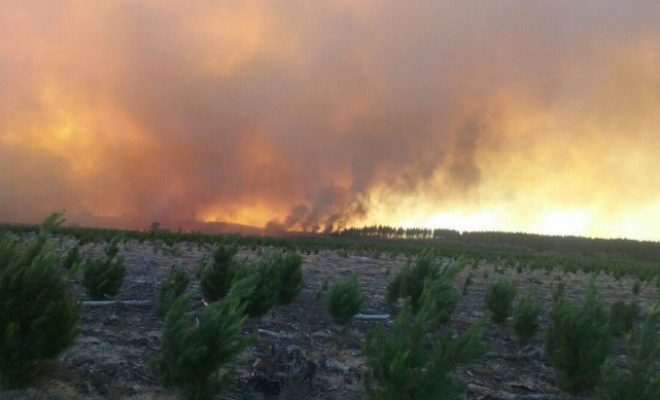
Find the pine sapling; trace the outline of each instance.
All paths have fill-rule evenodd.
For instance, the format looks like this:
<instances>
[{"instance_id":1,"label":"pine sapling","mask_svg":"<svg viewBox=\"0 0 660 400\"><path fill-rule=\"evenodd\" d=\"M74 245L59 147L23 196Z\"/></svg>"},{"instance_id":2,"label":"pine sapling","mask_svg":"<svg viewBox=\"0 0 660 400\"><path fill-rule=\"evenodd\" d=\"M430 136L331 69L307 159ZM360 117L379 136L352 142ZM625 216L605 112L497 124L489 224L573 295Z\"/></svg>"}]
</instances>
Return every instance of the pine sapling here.
<instances>
[{"instance_id":1,"label":"pine sapling","mask_svg":"<svg viewBox=\"0 0 660 400\"><path fill-rule=\"evenodd\" d=\"M635 321L639 316L640 311L639 306L634 300L627 304L620 299L611 305L609 320L609 326L612 337L619 338L630 331L633 328Z\"/></svg>"},{"instance_id":2,"label":"pine sapling","mask_svg":"<svg viewBox=\"0 0 660 400\"><path fill-rule=\"evenodd\" d=\"M247 317L243 315L245 303L240 300L240 296L230 296L223 300L214 303L204 310L195 325L188 303L192 293L188 293L178 298L167 315L161 341L161 353L154 363L161 382L166 387L177 387L186 400L211 400L230 386L234 375L234 370L231 365L239 355L254 341L250 338L241 338L240 334Z\"/></svg>"},{"instance_id":3,"label":"pine sapling","mask_svg":"<svg viewBox=\"0 0 660 400\"><path fill-rule=\"evenodd\" d=\"M409 261L391 282L388 286L387 301L392 304L401 298L410 298L413 312L418 312L420 305L420 300L424 287L425 279L434 278L440 274L442 265L441 261L433 251L426 251L418 256L414 261Z\"/></svg>"},{"instance_id":4,"label":"pine sapling","mask_svg":"<svg viewBox=\"0 0 660 400\"><path fill-rule=\"evenodd\" d=\"M256 264L251 262L246 261L239 263L235 270L233 283L247 278L257 281L256 288L251 295L245 298L246 304L245 313L251 317L260 317L266 314L271 308L277 304L278 300L280 285L280 277L278 267L272 258L265 257Z\"/></svg>"},{"instance_id":5,"label":"pine sapling","mask_svg":"<svg viewBox=\"0 0 660 400\"><path fill-rule=\"evenodd\" d=\"M117 256L115 251L111 250L103 257L96 258L92 257L87 258L82 265L83 273L82 285L85 287L89 296L93 300L102 300L106 298L115 296L119 291L124 279L126 272L126 268L124 264L124 260L122 256Z\"/></svg>"},{"instance_id":6,"label":"pine sapling","mask_svg":"<svg viewBox=\"0 0 660 400\"><path fill-rule=\"evenodd\" d=\"M588 287L582 308L574 307L566 298L561 298L555 302L550 313L551 324L546 337L546 350L553 365L559 372L559 385L563 390L573 393L585 393L591 391L601 378L602 368L607 356L611 340L608 325L608 316L598 295L595 283L591 281Z\"/></svg>"},{"instance_id":7,"label":"pine sapling","mask_svg":"<svg viewBox=\"0 0 660 400\"><path fill-rule=\"evenodd\" d=\"M276 262L276 266L279 271L279 280L280 284L279 291L279 304L290 304L298 295L302 289L303 285L302 258L300 254L292 251L288 251L283 255L279 256Z\"/></svg>"},{"instance_id":8,"label":"pine sapling","mask_svg":"<svg viewBox=\"0 0 660 400\"><path fill-rule=\"evenodd\" d=\"M43 370L40 361L56 359L72 343L76 336L80 310L80 305L68 291L65 277L60 267L61 258L53 243L47 240L49 234L63 222L62 213L52 215L45 220L38 235L23 248L16 238L6 236L0 239L0 381L5 389L21 388L30 384Z\"/></svg>"},{"instance_id":9,"label":"pine sapling","mask_svg":"<svg viewBox=\"0 0 660 400\"><path fill-rule=\"evenodd\" d=\"M564 298L565 294L566 286L565 282L562 280L563 281L559 281L553 291L553 302L556 302L563 298Z\"/></svg>"},{"instance_id":10,"label":"pine sapling","mask_svg":"<svg viewBox=\"0 0 660 400\"><path fill-rule=\"evenodd\" d=\"M159 297L157 309L157 316L165 316L177 298L184 294L189 284L189 277L186 271L182 268L177 266L173 266L166 280L162 282Z\"/></svg>"},{"instance_id":11,"label":"pine sapling","mask_svg":"<svg viewBox=\"0 0 660 400\"><path fill-rule=\"evenodd\" d=\"M336 282L333 286L328 297L328 310L334 319L336 323L343 325L349 322L360 310L364 301L360 285L355 274L353 274L348 279L343 282Z\"/></svg>"},{"instance_id":12,"label":"pine sapling","mask_svg":"<svg viewBox=\"0 0 660 400\"><path fill-rule=\"evenodd\" d=\"M602 385L597 392L599 400L655 400L660 399L660 373L656 365L660 359L660 337L656 331L656 327L660 319L660 303L656 303L651 307L641 328L635 329L627 336L626 341L628 367L625 371L617 369L612 359L608 359L604 368Z\"/></svg>"},{"instance_id":13,"label":"pine sapling","mask_svg":"<svg viewBox=\"0 0 660 400\"><path fill-rule=\"evenodd\" d=\"M213 251L210 262L205 260L201 262L198 271L198 277L200 280L200 286L206 300L210 302L216 301L227 295L234 277L238 263L235 258L238 249L236 245L219 245Z\"/></svg>"},{"instance_id":14,"label":"pine sapling","mask_svg":"<svg viewBox=\"0 0 660 400\"><path fill-rule=\"evenodd\" d=\"M453 297L453 289L448 290L444 282L437 280L427 280L421 300L422 304L417 314L413 313L411 300L407 298L400 313L394 322L391 335L387 335L381 326L368 334L364 350L368 370L364 379L367 395L370 400L394 400L405 399L428 400L455 400L463 393L467 385L452 380L451 372L458 366L465 364L480 356L486 351L481 339L481 321L459 335L451 330L437 330L438 326L449 321L454 302L446 300ZM437 295L442 293L440 302Z\"/></svg>"},{"instance_id":15,"label":"pine sapling","mask_svg":"<svg viewBox=\"0 0 660 400\"><path fill-rule=\"evenodd\" d=\"M512 313L513 300L515 299L517 292L516 288L510 281L505 278L501 278L496 282L488 285L486 291L485 300L487 308L491 313L493 322L497 324L503 324Z\"/></svg>"},{"instance_id":16,"label":"pine sapling","mask_svg":"<svg viewBox=\"0 0 660 400\"><path fill-rule=\"evenodd\" d=\"M513 313L513 328L517 336L519 345L524 345L528 344L537 332L539 328L539 319L542 309L542 305L537 296L536 287L532 285L527 290L523 296L518 301Z\"/></svg>"},{"instance_id":17,"label":"pine sapling","mask_svg":"<svg viewBox=\"0 0 660 400\"><path fill-rule=\"evenodd\" d=\"M473 281L473 273L471 270L466 277L462 288L462 295L465 296L467 295L468 288L472 285Z\"/></svg>"},{"instance_id":18,"label":"pine sapling","mask_svg":"<svg viewBox=\"0 0 660 400\"><path fill-rule=\"evenodd\" d=\"M638 295L640 293L641 287L641 283L639 279L636 279L633 284L632 291L634 295Z\"/></svg>"},{"instance_id":19,"label":"pine sapling","mask_svg":"<svg viewBox=\"0 0 660 400\"><path fill-rule=\"evenodd\" d=\"M79 249L79 245L77 243L68 251L62 263L63 268L67 270L73 270L74 268L81 260Z\"/></svg>"}]
</instances>

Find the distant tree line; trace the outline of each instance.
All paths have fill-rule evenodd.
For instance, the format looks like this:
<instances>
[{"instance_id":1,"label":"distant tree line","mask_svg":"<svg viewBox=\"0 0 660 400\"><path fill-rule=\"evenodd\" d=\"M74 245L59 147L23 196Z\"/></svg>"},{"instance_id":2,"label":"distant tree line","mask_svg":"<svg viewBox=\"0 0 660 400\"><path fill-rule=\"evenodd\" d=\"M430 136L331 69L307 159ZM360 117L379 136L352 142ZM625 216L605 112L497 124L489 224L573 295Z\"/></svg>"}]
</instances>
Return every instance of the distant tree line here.
<instances>
[{"instance_id":1,"label":"distant tree line","mask_svg":"<svg viewBox=\"0 0 660 400\"><path fill-rule=\"evenodd\" d=\"M634 259L644 261L660 261L660 243L651 241L641 241L626 239L606 239L571 236L550 236L526 233L499 232L495 231L487 232L461 232L449 229L405 228L380 225L374 225L357 228L347 228L334 232L332 236L347 238L366 238L425 241L433 240L439 243L486 246L497 248L504 248L519 247L539 252L552 251L567 253L573 253L591 257L600 255Z\"/></svg>"}]
</instances>

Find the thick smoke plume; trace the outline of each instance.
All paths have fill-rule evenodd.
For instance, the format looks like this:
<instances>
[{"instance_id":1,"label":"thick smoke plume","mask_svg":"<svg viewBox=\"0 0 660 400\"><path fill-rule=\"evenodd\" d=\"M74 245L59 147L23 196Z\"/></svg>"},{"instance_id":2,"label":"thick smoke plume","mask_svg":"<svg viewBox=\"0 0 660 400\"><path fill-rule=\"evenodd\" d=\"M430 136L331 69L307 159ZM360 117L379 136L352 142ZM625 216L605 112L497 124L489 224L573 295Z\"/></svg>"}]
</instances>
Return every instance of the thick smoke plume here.
<instances>
[{"instance_id":1,"label":"thick smoke plume","mask_svg":"<svg viewBox=\"0 0 660 400\"><path fill-rule=\"evenodd\" d=\"M27 0L0 2L0 221L35 222L53 210L66 209L73 222L140 228L155 220L174 228L195 221L224 221L278 229L321 231L354 224L426 225L468 229L495 229L660 239L660 174L657 167L660 150L660 2L654 0L582 2L578 1L506 0L472 1L317 0L173 1L141 0L71 1Z\"/></svg>"}]
</instances>

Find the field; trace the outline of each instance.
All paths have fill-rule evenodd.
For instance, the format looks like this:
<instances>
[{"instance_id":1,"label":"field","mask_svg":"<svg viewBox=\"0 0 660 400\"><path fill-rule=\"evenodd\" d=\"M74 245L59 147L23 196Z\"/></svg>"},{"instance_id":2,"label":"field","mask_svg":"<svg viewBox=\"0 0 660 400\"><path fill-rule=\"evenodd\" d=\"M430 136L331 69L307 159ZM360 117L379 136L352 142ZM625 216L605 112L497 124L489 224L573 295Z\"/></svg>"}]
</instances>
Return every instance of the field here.
<instances>
[{"instance_id":1,"label":"field","mask_svg":"<svg viewBox=\"0 0 660 400\"><path fill-rule=\"evenodd\" d=\"M406 263L407 257L401 254L395 256L358 251L324 249L315 254L303 254L304 289L291 305L275 307L261 319L250 319L244 328L244 335L254 334L259 340L238 359L238 371L232 390L222 395L224 399L364 399L362 377L365 369L362 348L365 334L380 324L390 325L398 306L388 306L385 300L387 283ZM181 242L169 248L160 242L129 240L118 246L129 270L116 300L151 301L145 305L86 306L82 312L80 334L74 345L55 362L37 385L27 390L0 392L1 399L175 399L175 394L160 387L149 363L158 354L164 321L154 313L160 283L168 274L172 265L180 265L188 271L192 279L190 287L195 291L195 311L201 311L205 306L195 275L197 264L212 251L211 245ZM486 321L483 338L488 352L475 362L458 370L455 376L469 385L463 399L588 399L564 394L556 386L556 374L544 352L543 332L548 326L547 313L551 305L552 292L561 279L566 283L566 296L577 303L581 301L590 276L581 272L567 274L561 270L507 268L495 261L481 260L461 271L454 282L460 300L450 325L459 331L485 315L484 297L486 284L503 275L515 282L521 291L534 282L544 303L541 332L528 346L518 347L509 321L500 327ZM357 273L366 301L362 311L364 315L391 314L391 318L383 320L353 320L346 327L335 324L326 310L327 287L353 272ZM624 277L618 280L601 273L597 279L600 294L607 304L622 298L627 301L633 298L633 278ZM644 309L660 296L655 284L643 284L637 298ZM83 255L101 254L106 243L87 243L80 247ZM264 248L241 248L237 258L258 259ZM68 248L75 242L74 237L61 235L56 237L61 248ZM617 341L614 350L617 361L623 363L625 352L622 341ZM473 283L461 297L461 289L468 272L473 274ZM71 289L78 291L79 276L71 280Z\"/></svg>"}]
</instances>

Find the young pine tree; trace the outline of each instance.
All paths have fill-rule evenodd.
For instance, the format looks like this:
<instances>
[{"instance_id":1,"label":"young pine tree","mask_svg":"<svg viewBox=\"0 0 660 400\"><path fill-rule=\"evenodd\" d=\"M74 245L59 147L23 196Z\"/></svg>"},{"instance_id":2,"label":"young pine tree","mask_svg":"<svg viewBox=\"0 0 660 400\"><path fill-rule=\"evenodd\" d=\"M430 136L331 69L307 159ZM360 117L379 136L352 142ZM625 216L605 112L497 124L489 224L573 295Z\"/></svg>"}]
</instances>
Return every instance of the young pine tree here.
<instances>
[{"instance_id":1,"label":"young pine tree","mask_svg":"<svg viewBox=\"0 0 660 400\"><path fill-rule=\"evenodd\" d=\"M72 270L81 259L79 250L79 246L80 245L76 244L68 251L61 265L67 270Z\"/></svg>"},{"instance_id":2,"label":"young pine tree","mask_svg":"<svg viewBox=\"0 0 660 400\"><path fill-rule=\"evenodd\" d=\"M199 265L198 276L200 280L200 286L205 298L210 302L214 302L226 296L229 291L231 283L234 277L238 263L234 258L239 248L235 245L219 245L214 249L210 262L204 261Z\"/></svg>"},{"instance_id":3,"label":"young pine tree","mask_svg":"<svg viewBox=\"0 0 660 400\"><path fill-rule=\"evenodd\" d=\"M598 297L596 285L592 280L588 287L582 308L575 307L564 297L555 302L550 313L551 324L546 337L546 350L553 365L559 372L559 386L565 391L575 393L583 393L591 391L600 380L603 364L606 360L611 340L608 328L608 317L601 301Z\"/></svg>"},{"instance_id":4,"label":"young pine tree","mask_svg":"<svg viewBox=\"0 0 660 400\"><path fill-rule=\"evenodd\" d=\"M641 287L641 283L639 279L636 279L633 284L632 291L634 295L638 295L640 293Z\"/></svg>"},{"instance_id":5,"label":"young pine tree","mask_svg":"<svg viewBox=\"0 0 660 400\"><path fill-rule=\"evenodd\" d=\"M473 273L474 272L470 271L464 281L462 289L462 294L463 296L467 295L468 288L472 285L473 281Z\"/></svg>"},{"instance_id":6,"label":"young pine tree","mask_svg":"<svg viewBox=\"0 0 660 400\"><path fill-rule=\"evenodd\" d=\"M387 300L391 305L401 298L410 298L413 312L417 312L420 307L420 300L424 287L424 283L426 279L433 278L441 274L441 263L436 254L431 251L426 251L418 256L414 261L409 261L391 282L388 286ZM456 269L451 272L455 273Z\"/></svg>"},{"instance_id":7,"label":"young pine tree","mask_svg":"<svg viewBox=\"0 0 660 400\"><path fill-rule=\"evenodd\" d=\"M360 285L355 274L353 274L345 281L341 283L337 282L333 286L328 297L328 311L334 319L336 323L343 325L349 322L360 310L364 301Z\"/></svg>"},{"instance_id":8,"label":"young pine tree","mask_svg":"<svg viewBox=\"0 0 660 400\"><path fill-rule=\"evenodd\" d=\"M161 353L154 363L161 382L166 387L177 387L185 400L211 400L231 385L234 373L231 365L239 354L245 350L252 342L252 338L239 338L247 316L242 315L246 303L241 301L241 296L230 296L209 306L199 317L199 323L195 325L188 305L191 293L179 297L174 303L167 315L161 341Z\"/></svg>"},{"instance_id":9,"label":"young pine tree","mask_svg":"<svg viewBox=\"0 0 660 400\"><path fill-rule=\"evenodd\" d=\"M279 304L290 304L298 295L303 288L302 257L298 252L288 251L283 255L279 256L275 262L280 275L279 280Z\"/></svg>"},{"instance_id":10,"label":"young pine tree","mask_svg":"<svg viewBox=\"0 0 660 400\"><path fill-rule=\"evenodd\" d=\"M246 306L245 313L251 317L260 317L264 315L273 307L277 305L280 287L280 276L277 264L273 258L267 257L263 257L258 263L254 263L246 261L238 264L235 268L234 278L232 284L244 279L254 280L256 283L256 288L250 295L245 297Z\"/></svg>"},{"instance_id":11,"label":"young pine tree","mask_svg":"<svg viewBox=\"0 0 660 400\"><path fill-rule=\"evenodd\" d=\"M481 323L476 324L460 335L450 330L437 330L438 325L448 322L455 302L450 300L454 296L453 289L445 286L445 282L437 280L427 280L421 300L421 308L417 314L413 313L410 299L406 300L392 327L392 333L388 336L381 327L368 334L364 350L368 370L364 379L367 395L370 400L395 400L404 399L427 400L455 400L464 392L466 385L452 380L451 373L457 366L468 363L485 352L485 348L481 340Z\"/></svg>"},{"instance_id":12,"label":"young pine tree","mask_svg":"<svg viewBox=\"0 0 660 400\"><path fill-rule=\"evenodd\" d=\"M62 214L54 214L45 220L39 233L26 247L22 247L17 239L6 236L0 239L0 382L5 389L20 388L29 385L43 371L40 361L56 358L71 344L76 336L80 310L80 305L68 292L65 277L59 267L61 259L54 245L47 241L48 234L63 222Z\"/></svg>"},{"instance_id":13,"label":"young pine tree","mask_svg":"<svg viewBox=\"0 0 660 400\"><path fill-rule=\"evenodd\" d=\"M542 309L542 305L538 298L535 286L531 285L524 294L518 301L513 313L513 328L517 336L519 345L524 345L529 343L539 329L539 319Z\"/></svg>"},{"instance_id":14,"label":"young pine tree","mask_svg":"<svg viewBox=\"0 0 660 400\"><path fill-rule=\"evenodd\" d=\"M184 294L189 284L189 277L186 271L180 267L173 266L168 277L161 285L157 309L157 316L165 316L177 298Z\"/></svg>"},{"instance_id":15,"label":"young pine tree","mask_svg":"<svg viewBox=\"0 0 660 400\"><path fill-rule=\"evenodd\" d=\"M493 322L497 324L503 324L508 318L511 315L513 303L517 293L517 289L510 281L505 278L501 278L496 282L488 285L486 291L485 300L487 308L491 313Z\"/></svg>"},{"instance_id":16,"label":"young pine tree","mask_svg":"<svg viewBox=\"0 0 660 400\"><path fill-rule=\"evenodd\" d=\"M563 298L564 298L565 295L566 285L564 281L559 281L553 291L553 302L556 302Z\"/></svg>"},{"instance_id":17,"label":"young pine tree","mask_svg":"<svg viewBox=\"0 0 660 400\"><path fill-rule=\"evenodd\" d=\"M656 327L660 318L660 303L656 303L649 311L644 323L640 329L634 329L626 339L628 370L617 370L614 362L611 358L606 362L603 374L603 384L597 391L597 397L601 400L655 400L660 399L660 373L656 365L660 358L660 337L656 331Z\"/></svg>"},{"instance_id":18,"label":"young pine tree","mask_svg":"<svg viewBox=\"0 0 660 400\"><path fill-rule=\"evenodd\" d=\"M446 324L451 320L451 316L458 302L453 286L453 279L457 270L455 270L450 273L446 273L439 275L435 278L426 280L421 300L425 312L433 314L433 318L440 324Z\"/></svg>"},{"instance_id":19,"label":"young pine tree","mask_svg":"<svg viewBox=\"0 0 660 400\"><path fill-rule=\"evenodd\" d=\"M92 257L88 258L84 261L82 266L83 272L82 284L86 289L89 296L92 300L102 300L106 298L115 296L119 291L124 279L126 273L126 269L123 257L117 256L116 245L111 244L104 257Z\"/></svg>"},{"instance_id":20,"label":"young pine tree","mask_svg":"<svg viewBox=\"0 0 660 400\"><path fill-rule=\"evenodd\" d=\"M628 333L633 328L635 320L638 318L640 311L639 306L634 300L627 304L621 300L619 300L612 304L610 311L609 324L610 331L613 337L619 338Z\"/></svg>"}]
</instances>

